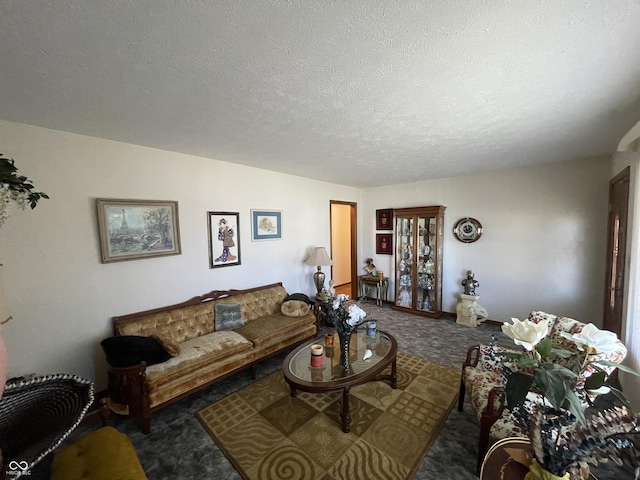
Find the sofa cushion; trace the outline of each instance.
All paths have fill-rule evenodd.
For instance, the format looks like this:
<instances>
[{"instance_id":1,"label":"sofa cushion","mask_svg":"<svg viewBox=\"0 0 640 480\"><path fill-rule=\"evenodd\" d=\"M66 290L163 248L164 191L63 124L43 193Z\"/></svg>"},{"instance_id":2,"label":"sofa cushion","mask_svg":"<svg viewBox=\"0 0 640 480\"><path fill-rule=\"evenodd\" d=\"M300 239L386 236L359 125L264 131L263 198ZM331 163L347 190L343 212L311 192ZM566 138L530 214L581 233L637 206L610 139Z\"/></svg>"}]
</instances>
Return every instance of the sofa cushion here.
<instances>
[{"instance_id":1,"label":"sofa cushion","mask_svg":"<svg viewBox=\"0 0 640 480\"><path fill-rule=\"evenodd\" d=\"M280 307L282 303L287 296L286 290L281 286L275 286L270 288L261 289L215 300L215 304L231 304L236 303L241 305L242 317L247 323L253 320L275 314L280 312Z\"/></svg>"},{"instance_id":2,"label":"sofa cushion","mask_svg":"<svg viewBox=\"0 0 640 480\"><path fill-rule=\"evenodd\" d=\"M150 314L116 325L119 335L131 335L152 336L159 333L163 338L170 338L179 343L212 332L214 328L213 304L210 302L205 304L188 306Z\"/></svg>"},{"instance_id":3,"label":"sofa cushion","mask_svg":"<svg viewBox=\"0 0 640 480\"><path fill-rule=\"evenodd\" d=\"M305 316L309 313L311 308L309 304L303 301L299 300L289 300L282 303L281 309L281 313L289 317L300 317Z\"/></svg>"},{"instance_id":4,"label":"sofa cushion","mask_svg":"<svg viewBox=\"0 0 640 480\"><path fill-rule=\"evenodd\" d=\"M223 331L234 330L243 326L245 322L242 317L241 307L240 304L216 304L214 308L215 314L214 318L215 324L215 331Z\"/></svg>"},{"instance_id":5,"label":"sofa cushion","mask_svg":"<svg viewBox=\"0 0 640 480\"><path fill-rule=\"evenodd\" d=\"M209 364L220 361L230 356L252 349L253 344L242 336L233 331L220 331L201 336L182 343L179 355L161 364L154 365L146 369L147 380L150 385L167 383L187 372L202 368Z\"/></svg>"},{"instance_id":6,"label":"sofa cushion","mask_svg":"<svg viewBox=\"0 0 640 480\"><path fill-rule=\"evenodd\" d=\"M315 323L315 315L311 314L301 317L288 317L278 313L273 315L248 322L241 328L234 330L238 333L252 342L256 346L264 345L278 339L286 338L288 334L297 330L304 325Z\"/></svg>"},{"instance_id":7,"label":"sofa cushion","mask_svg":"<svg viewBox=\"0 0 640 480\"><path fill-rule=\"evenodd\" d=\"M171 356L157 339L151 337L141 336L120 336L108 338L102 341L101 345L105 353L107 361L112 367L119 368L137 365L143 361L150 365L161 363L171 358Z\"/></svg>"},{"instance_id":8,"label":"sofa cushion","mask_svg":"<svg viewBox=\"0 0 640 480\"><path fill-rule=\"evenodd\" d=\"M160 335L154 335L153 338L155 338L171 356L177 356L180 352L180 346L177 342L170 338L166 338Z\"/></svg>"}]
</instances>

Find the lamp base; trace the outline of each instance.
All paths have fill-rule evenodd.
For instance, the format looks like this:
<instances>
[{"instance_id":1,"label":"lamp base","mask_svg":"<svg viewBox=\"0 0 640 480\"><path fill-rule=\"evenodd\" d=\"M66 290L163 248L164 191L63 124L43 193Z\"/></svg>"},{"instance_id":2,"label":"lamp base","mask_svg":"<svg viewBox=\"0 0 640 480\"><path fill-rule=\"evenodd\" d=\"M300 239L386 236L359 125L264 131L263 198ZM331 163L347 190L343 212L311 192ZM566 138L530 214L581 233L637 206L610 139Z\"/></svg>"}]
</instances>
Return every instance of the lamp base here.
<instances>
[{"instance_id":1,"label":"lamp base","mask_svg":"<svg viewBox=\"0 0 640 480\"><path fill-rule=\"evenodd\" d=\"M314 283L317 289L317 294L319 294L324 287L325 279L325 273L321 271L321 266L317 266L318 270L314 273L313 280L314 278Z\"/></svg>"}]
</instances>

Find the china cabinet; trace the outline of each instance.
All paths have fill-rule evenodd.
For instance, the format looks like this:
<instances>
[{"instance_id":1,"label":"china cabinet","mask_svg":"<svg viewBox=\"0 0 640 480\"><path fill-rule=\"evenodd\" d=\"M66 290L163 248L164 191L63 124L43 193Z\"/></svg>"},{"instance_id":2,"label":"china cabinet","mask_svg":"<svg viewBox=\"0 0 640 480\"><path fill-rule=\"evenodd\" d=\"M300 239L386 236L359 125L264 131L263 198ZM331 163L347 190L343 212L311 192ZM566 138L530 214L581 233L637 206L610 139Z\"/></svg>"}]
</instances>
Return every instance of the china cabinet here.
<instances>
[{"instance_id":1,"label":"china cabinet","mask_svg":"<svg viewBox=\"0 0 640 480\"><path fill-rule=\"evenodd\" d=\"M411 208L395 209L395 293L394 308L430 317L439 317L442 312L442 293L443 229L445 206L428 206Z\"/></svg>"}]
</instances>

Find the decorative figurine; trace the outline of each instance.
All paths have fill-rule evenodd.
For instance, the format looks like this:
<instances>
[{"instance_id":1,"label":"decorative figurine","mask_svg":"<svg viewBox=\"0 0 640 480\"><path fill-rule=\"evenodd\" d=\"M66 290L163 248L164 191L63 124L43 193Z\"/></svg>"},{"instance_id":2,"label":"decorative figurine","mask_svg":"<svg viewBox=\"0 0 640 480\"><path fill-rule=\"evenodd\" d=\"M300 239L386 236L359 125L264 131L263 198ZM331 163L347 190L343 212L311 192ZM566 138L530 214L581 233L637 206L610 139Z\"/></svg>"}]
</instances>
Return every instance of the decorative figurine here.
<instances>
[{"instance_id":1,"label":"decorative figurine","mask_svg":"<svg viewBox=\"0 0 640 480\"><path fill-rule=\"evenodd\" d=\"M461 284L464 288L464 294L473 296L475 293L475 288L479 286L479 282L474 279L474 274L472 270L468 270L466 279L462 280Z\"/></svg>"},{"instance_id":2,"label":"decorative figurine","mask_svg":"<svg viewBox=\"0 0 640 480\"><path fill-rule=\"evenodd\" d=\"M329 282L329 286L328 293L329 298L335 298L336 296L336 291L334 287L335 283L335 282L332 278Z\"/></svg>"},{"instance_id":3,"label":"decorative figurine","mask_svg":"<svg viewBox=\"0 0 640 480\"><path fill-rule=\"evenodd\" d=\"M316 296L317 300L318 300L323 303L327 303L329 299L328 293L326 289L323 288Z\"/></svg>"},{"instance_id":4,"label":"decorative figurine","mask_svg":"<svg viewBox=\"0 0 640 480\"><path fill-rule=\"evenodd\" d=\"M373 264L373 260L372 258L368 258L364 261L366 262L366 267L365 265L364 269L368 275L373 275L373 273L376 269L375 265Z\"/></svg>"}]
</instances>

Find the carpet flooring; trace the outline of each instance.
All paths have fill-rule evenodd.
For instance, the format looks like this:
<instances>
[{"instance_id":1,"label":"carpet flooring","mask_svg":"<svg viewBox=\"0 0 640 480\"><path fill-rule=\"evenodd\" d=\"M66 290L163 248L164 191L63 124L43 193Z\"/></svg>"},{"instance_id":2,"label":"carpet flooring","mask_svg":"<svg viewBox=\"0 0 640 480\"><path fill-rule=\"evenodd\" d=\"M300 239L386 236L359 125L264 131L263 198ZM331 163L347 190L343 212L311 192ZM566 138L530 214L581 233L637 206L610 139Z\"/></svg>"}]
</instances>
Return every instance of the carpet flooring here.
<instances>
[{"instance_id":1,"label":"carpet flooring","mask_svg":"<svg viewBox=\"0 0 640 480\"><path fill-rule=\"evenodd\" d=\"M241 476L220 449L212 443L211 438L196 417L195 413L252 383L248 369L164 408L152 417L151 434L142 435L139 422L114 417L114 425L131 439L149 480L202 480L211 479L240 480ZM483 323L476 328L455 324L455 317L443 315L440 319L430 319L393 310L389 305L377 306L374 301L365 301L362 305L369 318L377 320L379 329L391 332L398 341L398 350L410 353L434 363L460 369L469 346L478 343L488 343L494 334L501 346L511 347L514 343L501 332L499 325ZM454 408L414 475L415 480L478 480L475 472L479 424L468 397L461 413ZM288 351L264 361L258 367L258 379L279 371ZM98 427L98 423L81 425L67 440L74 441ZM632 473L615 471L610 474L597 475L599 480L613 479L620 480L633 479ZM32 475L29 480L35 480L38 476Z\"/></svg>"},{"instance_id":2,"label":"carpet flooring","mask_svg":"<svg viewBox=\"0 0 640 480\"><path fill-rule=\"evenodd\" d=\"M342 431L340 419L341 392L313 393L300 392L294 398L280 371L276 372L220 400L197 413L199 419L244 478L248 480L270 480L274 479L317 480L359 479L374 480L404 480L411 479L426 452L438 434L457 398L460 374L458 369L441 366L410 354L399 352L397 358L398 389L392 389L387 381L374 381L350 389L352 422L350 434Z\"/></svg>"}]
</instances>

